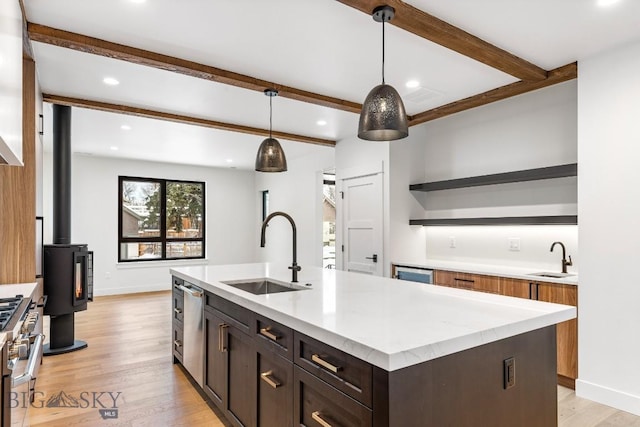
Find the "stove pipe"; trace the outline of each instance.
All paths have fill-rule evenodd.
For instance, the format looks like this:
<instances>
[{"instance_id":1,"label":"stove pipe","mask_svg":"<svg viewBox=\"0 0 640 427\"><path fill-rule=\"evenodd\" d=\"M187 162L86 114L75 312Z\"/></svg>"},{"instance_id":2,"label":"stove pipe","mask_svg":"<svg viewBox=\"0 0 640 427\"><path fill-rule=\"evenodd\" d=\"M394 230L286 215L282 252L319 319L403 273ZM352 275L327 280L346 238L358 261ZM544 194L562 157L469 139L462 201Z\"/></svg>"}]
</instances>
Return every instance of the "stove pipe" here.
<instances>
[{"instance_id":1,"label":"stove pipe","mask_svg":"<svg viewBox=\"0 0 640 427\"><path fill-rule=\"evenodd\" d=\"M54 104L53 107L53 244L71 244L71 107Z\"/></svg>"}]
</instances>

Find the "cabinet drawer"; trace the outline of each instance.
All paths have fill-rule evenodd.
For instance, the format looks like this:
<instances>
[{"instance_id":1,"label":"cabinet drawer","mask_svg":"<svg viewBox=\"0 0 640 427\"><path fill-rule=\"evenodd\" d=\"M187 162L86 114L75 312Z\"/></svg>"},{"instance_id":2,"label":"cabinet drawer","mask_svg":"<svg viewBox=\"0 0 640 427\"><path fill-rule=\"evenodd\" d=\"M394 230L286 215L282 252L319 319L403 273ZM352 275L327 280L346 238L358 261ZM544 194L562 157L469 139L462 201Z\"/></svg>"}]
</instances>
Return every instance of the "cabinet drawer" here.
<instances>
[{"instance_id":1,"label":"cabinet drawer","mask_svg":"<svg viewBox=\"0 0 640 427\"><path fill-rule=\"evenodd\" d=\"M183 349L183 332L182 327L174 323L173 328L172 340L173 350L173 354L177 357L182 361Z\"/></svg>"},{"instance_id":2,"label":"cabinet drawer","mask_svg":"<svg viewBox=\"0 0 640 427\"><path fill-rule=\"evenodd\" d=\"M281 427L291 427L293 424L293 363L270 351L264 351L258 347L257 356L257 374L258 382L257 393L258 427L265 427L276 426Z\"/></svg>"},{"instance_id":3,"label":"cabinet drawer","mask_svg":"<svg viewBox=\"0 0 640 427\"><path fill-rule=\"evenodd\" d=\"M256 315L255 323L256 323L256 341L265 348L267 348L276 352L282 356L290 360L293 360L293 330L290 328L260 315Z\"/></svg>"},{"instance_id":4,"label":"cabinet drawer","mask_svg":"<svg viewBox=\"0 0 640 427\"><path fill-rule=\"evenodd\" d=\"M294 365L294 424L307 427L328 426L339 427L372 427L372 414L371 410L300 368Z\"/></svg>"},{"instance_id":5,"label":"cabinet drawer","mask_svg":"<svg viewBox=\"0 0 640 427\"><path fill-rule=\"evenodd\" d=\"M205 310L215 310L223 315L225 321L234 326L245 333L250 334L252 323L253 313L245 308L209 292L205 292Z\"/></svg>"},{"instance_id":6,"label":"cabinet drawer","mask_svg":"<svg viewBox=\"0 0 640 427\"><path fill-rule=\"evenodd\" d=\"M172 311L173 321L183 322L184 312L184 296L183 292L179 290L174 288L172 296L173 302L173 306Z\"/></svg>"},{"instance_id":7,"label":"cabinet drawer","mask_svg":"<svg viewBox=\"0 0 640 427\"><path fill-rule=\"evenodd\" d=\"M295 349L294 362L306 370L348 395L362 403L368 407L372 407L372 368L370 364L344 352L294 331L294 343Z\"/></svg>"},{"instance_id":8,"label":"cabinet drawer","mask_svg":"<svg viewBox=\"0 0 640 427\"><path fill-rule=\"evenodd\" d=\"M452 287L473 290L475 280L474 275L466 273L451 272L447 271L440 270L436 270L434 276L434 284L443 286Z\"/></svg>"}]
</instances>

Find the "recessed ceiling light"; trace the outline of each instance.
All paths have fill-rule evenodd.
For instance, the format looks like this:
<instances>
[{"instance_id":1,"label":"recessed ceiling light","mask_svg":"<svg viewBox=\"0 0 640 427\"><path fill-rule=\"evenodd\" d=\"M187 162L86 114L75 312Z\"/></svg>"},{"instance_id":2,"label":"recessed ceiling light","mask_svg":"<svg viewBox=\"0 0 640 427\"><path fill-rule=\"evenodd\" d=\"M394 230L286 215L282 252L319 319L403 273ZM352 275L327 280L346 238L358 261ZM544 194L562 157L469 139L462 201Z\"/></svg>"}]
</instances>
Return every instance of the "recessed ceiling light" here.
<instances>
[{"instance_id":1,"label":"recessed ceiling light","mask_svg":"<svg viewBox=\"0 0 640 427\"><path fill-rule=\"evenodd\" d=\"M119 82L117 79L110 77L106 77L103 79L103 83L111 86L115 86L119 84Z\"/></svg>"},{"instance_id":2,"label":"recessed ceiling light","mask_svg":"<svg viewBox=\"0 0 640 427\"><path fill-rule=\"evenodd\" d=\"M228 163L232 163L234 161L231 159L226 159L227 164Z\"/></svg>"},{"instance_id":3,"label":"recessed ceiling light","mask_svg":"<svg viewBox=\"0 0 640 427\"><path fill-rule=\"evenodd\" d=\"M409 88L416 88L420 86L420 85L419 81L415 80L410 80L406 82L406 87Z\"/></svg>"},{"instance_id":4,"label":"recessed ceiling light","mask_svg":"<svg viewBox=\"0 0 640 427\"><path fill-rule=\"evenodd\" d=\"M118 147L116 146L110 146L110 149L113 151L117 151L118 149Z\"/></svg>"},{"instance_id":5,"label":"recessed ceiling light","mask_svg":"<svg viewBox=\"0 0 640 427\"><path fill-rule=\"evenodd\" d=\"M319 126L325 126L327 123L327 121L325 120L319 120L315 123Z\"/></svg>"},{"instance_id":6,"label":"recessed ceiling light","mask_svg":"<svg viewBox=\"0 0 640 427\"><path fill-rule=\"evenodd\" d=\"M124 124L125 125L121 125L121 129L126 131L131 130L131 126Z\"/></svg>"},{"instance_id":7,"label":"recessed ceiling light","mask_svg":"<svg viewBox=\"0 0 640 427\"><path fill-rule=\"evenodd\" d=\"M138 3L138 4L146 2L146 0L129 0L133 3Z\"/></svg>"},{"instance_id":8,"label":"recessed ceiling light","mask_svg":"<svg viewBox=\"0 0 640 427\"><path fill-rule=\"evenodd\" d=\"M619 2L619 0L598 0L597 3L598 6L603 7L608 7L613 5L614 4Z\"/></svg>"}]
</instances>

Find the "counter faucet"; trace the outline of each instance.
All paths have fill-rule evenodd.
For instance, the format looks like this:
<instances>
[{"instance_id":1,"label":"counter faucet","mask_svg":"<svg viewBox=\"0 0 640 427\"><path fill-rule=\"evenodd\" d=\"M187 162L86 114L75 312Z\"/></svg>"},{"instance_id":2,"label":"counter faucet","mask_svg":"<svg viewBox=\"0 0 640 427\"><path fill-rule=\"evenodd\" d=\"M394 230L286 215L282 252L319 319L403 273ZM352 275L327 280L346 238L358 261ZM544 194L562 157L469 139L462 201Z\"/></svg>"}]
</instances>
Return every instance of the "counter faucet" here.
<instances>
[{"instance_id":1,"label":"counter faucet","mask_svg":"<svg viewBox=\"0 0 640 427\"><path fill-rule=\"evenodd\" d=\"M282 216L286 218L290 223L292 227L292 240L293 254L292 265L287 268L292 269L292 282L298 282L297 275L298 271L300 271L301 267L297 265L297 235L296 226L294 221L291 216L283 212L277 211L267 216L262 225L261 232L261 241L260 246L264 248L266 242L265 237L266 227L272 218L276 216Z\"/></svg>"},{"instance_id":2,"label":"counter faucet","mask_svg":"<svg viewBox=\"0 0 640 427\"><path fill-rule=\"evenodd\" d=\"M566 259L566 250L564 245L562 242L556 241L551 246L550 251L553 252L555 246L558 244L561 246L562 250L562 273L567 273L567 266L572 266L572 260L570 255L568 262Z\"/></svg>"}]
</instances>

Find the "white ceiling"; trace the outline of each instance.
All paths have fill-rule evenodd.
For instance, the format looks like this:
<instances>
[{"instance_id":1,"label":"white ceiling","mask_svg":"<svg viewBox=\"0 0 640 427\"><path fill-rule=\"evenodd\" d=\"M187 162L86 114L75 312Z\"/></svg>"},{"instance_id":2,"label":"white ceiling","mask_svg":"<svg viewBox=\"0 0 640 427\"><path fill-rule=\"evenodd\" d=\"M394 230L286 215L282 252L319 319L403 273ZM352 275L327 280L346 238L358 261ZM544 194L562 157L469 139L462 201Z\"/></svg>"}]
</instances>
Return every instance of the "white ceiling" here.
<instances>
[{"instance_id":1,"label":"white ceiling","mask_svg":"<svg viewBox=\"0 0 640 427\"><path fill-rule=\"evenodd\" d=\"M26 0L27 21L182 58L317 93L361 103L370 89L380 82L381 28L371 17L333 0L180 0L147 0L141 4L128 0L98 1L76 0ZM408 3L548 70L579 60L611 47L640 38L640 0L623 0L607 9L596 6L597 0L412 0ZM268 98L261 93L41 43L33 43L43 93L110 102L268 129ZM73 120L73 150L83 153L204 165L252 169L261 137L75 108ZM516 81L517 79L388 24L387 35L386 81L399 90L411 115ZM358 115L282 98L274 98L274 126L275 130L337 140L356 134ZM282 141L289 161L323 148L314 145ZM417 79L430 96L419 104L410 100L413 90L404 86L409 79ZM119 79L119 86L106 86L101 82L106 75ZM133 129L123 132L120 125L127 124ZM327 121L325 126L317 126L318 119Z\"/></svg>"}]
</instances>

